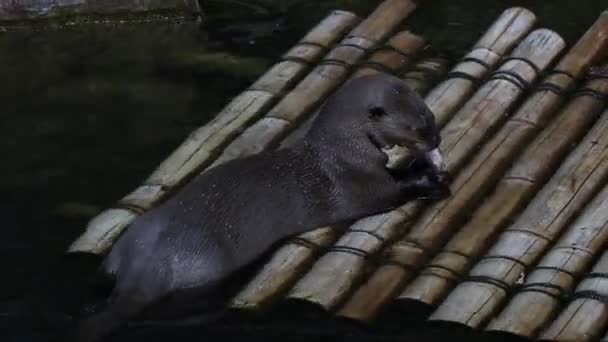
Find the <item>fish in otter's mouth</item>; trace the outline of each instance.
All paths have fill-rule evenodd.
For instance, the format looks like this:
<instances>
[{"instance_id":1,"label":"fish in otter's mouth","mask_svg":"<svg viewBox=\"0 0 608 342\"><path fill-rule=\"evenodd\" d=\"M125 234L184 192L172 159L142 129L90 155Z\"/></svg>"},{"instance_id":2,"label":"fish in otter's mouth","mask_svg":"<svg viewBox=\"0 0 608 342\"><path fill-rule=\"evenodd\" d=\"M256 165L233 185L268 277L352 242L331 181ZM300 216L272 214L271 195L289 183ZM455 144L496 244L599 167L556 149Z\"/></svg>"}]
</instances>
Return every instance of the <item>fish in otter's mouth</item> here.
<instances>
[{"instance_id":1,"label":"fish in otter's mouth","mask_svg":"<svg viewBox=\"0 0 608 342\"><path fill-rule=\"evenodd\" d=\"M445 171L445 165L443 156L438 147L428 152L417 151L413 151L409 148L403 146L395 145L394 146L382 148L382 151L390 158L387 164L387 168L396 170L406 168L410 166L416 161L425 163L429 165L437 172Z\"/></svg>"}]
</instances>

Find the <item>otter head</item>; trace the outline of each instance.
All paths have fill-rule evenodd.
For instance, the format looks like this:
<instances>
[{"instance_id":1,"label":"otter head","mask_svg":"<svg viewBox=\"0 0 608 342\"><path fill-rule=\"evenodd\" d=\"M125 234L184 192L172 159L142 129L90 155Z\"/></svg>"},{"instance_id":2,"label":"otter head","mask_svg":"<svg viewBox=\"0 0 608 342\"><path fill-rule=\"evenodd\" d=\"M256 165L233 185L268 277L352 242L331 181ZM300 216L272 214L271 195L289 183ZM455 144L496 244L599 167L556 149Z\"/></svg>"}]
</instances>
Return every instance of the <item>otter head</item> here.
<instances>
[{"instance_id":1,"label":"otter head","mask_svg":"<svg viewBox=\"0 0 608 342\"><path fill-rule=\"evenodd\" d=\"M361 95L362 103L364 107L367 123L366 134L376 147L385 149L396 145L406 147L414 152L427 152L437 149L440 142L439 130L436 125L434 116L421 97L407 86L405 82L396 77L384 74L380 74L357 80L367 89Z\"/></svg>"},{"instance_id":2,"label":"otter head","mask_svg":"<svg viewBox=\"0 0 608 342\"><path fill-rule=\"evenodd\" d=\"M356 78L348 82L332 95L323 106L313 130L321 130L332 127L326 134L336 135L341 139L347 139L354 136L358 138L368 139L377 149L387 149L396 145L406 147L415 154L425 153L437 149L440 142L440 136L433 114L419 95L409 88L405 82L398 78L387 74L376 74Z\"/></svg>"}]
</instances>

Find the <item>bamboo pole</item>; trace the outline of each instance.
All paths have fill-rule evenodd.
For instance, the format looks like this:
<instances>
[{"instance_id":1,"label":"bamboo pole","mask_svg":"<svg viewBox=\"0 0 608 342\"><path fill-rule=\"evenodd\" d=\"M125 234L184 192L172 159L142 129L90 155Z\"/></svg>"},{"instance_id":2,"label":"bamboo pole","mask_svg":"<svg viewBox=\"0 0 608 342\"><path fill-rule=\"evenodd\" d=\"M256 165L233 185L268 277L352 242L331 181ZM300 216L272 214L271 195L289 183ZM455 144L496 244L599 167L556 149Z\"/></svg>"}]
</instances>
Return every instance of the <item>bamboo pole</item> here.
<instances>
[{"instance_id":1,"label":"bamboo pole","mask_svg":"<svg viewBox=\"0 0 608 342\"><path fill-rule=\"evenodd\" d=\"M487 81L442 130L442 139L440 150L444 151L446 170L451 173L456 173L466 158L500 122L506 115L509 109L538 75L538 71L544 71L564 47L564 41L556 33L546 29L539 29L530 33L516 48L494 76ZM291 290L287 297L306 300L317 304L327 309L332 309L347 297L357 281L363 277L366 256L376 253L387 242L402 234L403 230L423 206L424 201L411 201L395 211L362 219L354 224L326 255L319 259L308 273ZM363 291L376 299L384 296L386 289L383 283L380 288L373 288L370 293L366 287ZM347 311L341 310L339 315L352 316L351 306L346 306ZM369 313L370 306L365 304L364 309ZM410 235L410 239L417 239L416 235Z\"/></svg>"},{"instance_id":2,"label":"bamboo pole","mask_svg":"<svg viewBox=\"0 0 608 342\"><path fill-rule=\"evenodd\" d=\"M379 47L372 53L368 59L357 66L357 68L350 78L351 79L365 75L381 72L393 74L411 62L411 61L419 52L424 45L425 41L422 37L415 35L408 31L402 31L393 36L387 43ZM257 126L262 129L259 133L252 129L234 142L228 147L216 162L216 164L229 160L248 153L243 146L255 139L263 141L273 139L272 132L269 134L264 132L266 125L261 121ZM303 137L310 127L317 116L321 106L320 104L313 114L306 118L305 121L288 134L286 138L281 142L281 146L287 146ZM274 119L269 118L265 122L274 122Z\"/></svg>"},{"instance_id":3,"label":"bamboo pole","mask_svg":"<svg viewBox=\"0 0 608 342\"><path fill-rule=\"evenodd\" d=\"M514 7L505 10L486 31L473 46L471 51L448 73L447 78L438 85L425 97L425 101L435 116L438 126L443 127L451 117L464 103L471 95L478 85L498 64L501 58L513 48L532 28L536 20L536 16L526 8ZM291 134L281 146L287 145L303 135L308 129L312 123L313 116ZM411 85L416 87L415 81L410 80Z\"/></svg>"},{"instance_id":4,"label":"bamboo pole","mask_svg":"<svg viewBox=\"0 0 608 342\"><path fill-rule=\"evenodd\" d=\"M523 285L517 287L517 292L500 314L490 322L486 330L495 331L503 331L518 335L532 338L536 336L545 325L557 314L561 299L572 290L581 274L593 265L593 259L600 254L608 238L608 186L604 186L602 190L578 217L556 244L543 257L536 267L531 270L525 278ZM570 312L569 317L562 324L570 321L574 313ZM608 323L608 310L604 310L606 315L605 320ZM587 332L598 334L602 332L596 330ZM579 311L576 315L582 315Z\"/></svg>"},{"instance_id":5,"label":"bamboo pole","mask_svg":"<svg viewBox=\"0 0 608 342\"><path fill-rule=\"evenodd\" d=\"M310 232L305 233L292 240L277 251L269 263L265 265L250 283L232 300L231 306L241 308L256 308L267 303L288 289L293 283L297 275L302 273L313 261L312 256L316 254L322 246L326 246L337 240L337 230L332 227L322 227ZM380 48L370 56L367 62L362 63L354 73L355 77L367 74L400 69L411 60L409 56L414 56L423 45L424 40L420 37L413 35L406 30L397 34L387 42L386 46Z\"/></svg>"},{"instance_id":6,"label":"bamboo pole","mask_svg":"<svg viewBox=\"0 0 608 342\"><path fill-rule=\"evenodd\" d=\"M443 127L449 118L463 103L477 83L496 67L501 57L515 46L531 29L536 19L533 13L523 8L512 8L505 10L474 45L472 51L466 55L476 60L464 59L453 68L448 79L440 83L424 100L435 115L439 127ZM322 249L336 241L339 236L337 232L329 228L323 228L318 231L318 235L324 238L314 238L310 239L300 236L305 244L286 244L273 256L271 260L264 268L233 301L233 305L241 307L256 307L280 296L291 286L317 257Z\"/></svg>"},{"instance_id":7,"label":"bamboo pole","mask_svg":"<svg viewBox=\"0 0 608 342\"><path fill-rule=\"evenodd\" d=\"M586 274L583 279L576 288L573 299L546 330L540 335L541 339L567 341L590 341L599 340L602 333L608 325L608 279L606 276L608 273L608 252L605 251L599 260L592 269L590 273Z\"/></svg>"},{"instance_id":8,"label":"bamboo pole","mask_svg":"<svg viewBox=\"0 0 608 342\"><path fill-rule=\"evenodd\" d=\"M521 89L509 81L496 77L507 71L522 74L518 76L531 82L537 77L537 72L527 64L514 65L513 62L524 63L520 58L527 59L538 66L539 71L544 70L564 47L563 39L551 31L540 29L533 32L517 47L506 61L493 76L474 95L453 117L442 131L441 149L445 155L446 169L452 174L456 173L467 158L500 123L516 100L522 95ZM349 318L366 321L372 319L384 305L396 295L409 271L406 266L420 265L426 257L427 249L433 248L443 239L446 231L427 231L423 220L416 224L403 240L396 243L385 251L385 256L389 261L378 268L341 308L338 314ZM530 55L530 51L540 52L541 50L531 47L539 42L548 48L542 50L547 54ZM409 228L414 222L410 217L407 222L400 223L400 229ZM418 203L416 211L420 211L421 207ZM440 201L435 205L440 205L445 201ZM512 96L504 96L507 92Z\"/></svg>"},{"instance_id":9,"label":"bamboo pole","mask_svg":"<svg viewBox=\"0 0 608 342\"><path fill-rule=\"evenodd\" d=\"M354 14L344 11L333 11L302 38L299 43L286 52L281 60L273 66L246 90L236 97L212 120L189 135L186 139L148 178L143 184L119 201L116 207L107 209L96 216L89 222L85 232L69 246L68 252L79 252L102 254L110 247L118 236L135 218L155 205L167 196L169 192L202 167L208 165L221 148L245 127L262 114L310 70L312 65L318 62L332 45L345 35L360 19Z\"/></svg>"},{"instance_id":10,"label":"bamboo pole","mask_svg":"<svg viewBox=\"0 0 608 342\"><path fill-rule=\"evenodd\" d=\"M227 147L219 158L224 161L260 152L266 149L276 147L294 128L300 124L325 100L328 95L341 85L352 71L352 67L362 61L369 51L387 38L397 27L416 7L415 3L410 0L385 0L356 28L331 51L327 55L302 81L260 120L249 127Z\"/></svg>"},{"instance_id":11,"label":"bamboo pole","mask_svg":"<svg viewBox=\"0 0 608 342\"><path fill-rule=\"evenodd\" d=\"M507 293L516 283L527 267L532 266L561 232L565 226L597 191L599 186L608 179L608 111L604 111L600 119L539 192L525 209L507 229L499 236L498 240L472 269L465 280L452 291L429 319L462 323L475 328L484 324L503 304ZM512 174L508 177L512 182L532 183L536 180L528 178L526 170L519 174ZM532 163L545 163L544 159L532 161ZM558 141L551 141L554 145Z\"/></svg>"},{"instance_id":12,"label":"bamboo pole","mask_svg":"<svg viewBox=\"0 0 608 342\"><path fill-rule=\"evenodd\" d=\"M536 16L526 8L514 7L504 11L472 48L470 52L448 73L447 79L432 90L426 97L426 102L435 114L436 122L443 126L474 92L479 82L487 76L498 64L505 54L529 32L536 21Z\"/></svg>"},{"instance_id":13,"label":"bamboo pole","mask_svg":"<svg viewBox=\"0 0 608 342\"><path fill-rule=\"evenodd\" d=\"M461 223L479 200L493 188L505 170L534 136L551 120L563 102L562 93L572 90L576 79L580 78L590 65L606 54L608 47L608 12L605 12L556 66L556 67L497 134L477 154L454 181L452 197L442 210L442 220L444 225L456 227ZM501 221L497 215L508 212L499 208L504 207L505 194L496 189L489 199L485 199L482 206L489 209L478 209L482 213L487 213L493 216L491 220L487 217L474 214L472 219L454 236L437 256L422 269L418 276L402 293L398 298L417 300L433 306L438 305L462 273L466 271L471 259L476 258L485 248L484 244L502 225L489 223ZM559 161L570 142L577 141L591 123L592 113L600 113L599 102L591 98L586 100L577 96L562 111L561 116L554 122L575 121L575 126L564 125L571 128L564 130L547 129L549 135L546 141L560 141L562 147L551 153L530 146L530 151L539 151L534 155L526 154L516 162L525 165L531 160ZM537 174L535 184L539 184L546 175ZM516 197L513 192L509 198L514 202ZM531 145L542 144L543 140L538 140ZM551 157L558 152L559 158ZM538 171L547 173L544 168ZM505 189L501 185L497 189ZM553 147L560 147L559 143Z\"/></svg>"}]
</instances>

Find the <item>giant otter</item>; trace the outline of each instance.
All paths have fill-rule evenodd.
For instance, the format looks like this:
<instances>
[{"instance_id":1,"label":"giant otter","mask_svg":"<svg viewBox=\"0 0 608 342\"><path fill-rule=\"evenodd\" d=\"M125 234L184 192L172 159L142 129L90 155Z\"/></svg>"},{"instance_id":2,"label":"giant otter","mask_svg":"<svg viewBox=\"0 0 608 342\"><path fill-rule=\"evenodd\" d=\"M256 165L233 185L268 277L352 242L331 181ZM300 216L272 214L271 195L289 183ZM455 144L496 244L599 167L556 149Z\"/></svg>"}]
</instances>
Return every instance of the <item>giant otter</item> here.
<instances>
[{"instance_id":1,"label":"giant otter","mask_svg":"<svg viewBox=\"0 0 608 342\"><path fill-rule=\"evenodd\" d=\"M164 203L140 216L118 240L101 265L101 271L114 279L114 287L105 309L82 322L76 334L79 341L95 341L113 332L154 304L163 301L172 303L177 310L194 303L213 302L229 277L249 264L282 239L322 226L337 224L388 211L412 199L424 197L439 198L449 193L445 179L429 155L438 148L440 139L433 115L420 97L401 80L393 76L381 74L360 77L346 83L327 100L308 133L298 142L287 148L268 151L221 164L200 174ZM406 145L417 158L417 166L398 172L387 169L387 155L381 150L394 145Z\"/></svg>"}]
</instances>

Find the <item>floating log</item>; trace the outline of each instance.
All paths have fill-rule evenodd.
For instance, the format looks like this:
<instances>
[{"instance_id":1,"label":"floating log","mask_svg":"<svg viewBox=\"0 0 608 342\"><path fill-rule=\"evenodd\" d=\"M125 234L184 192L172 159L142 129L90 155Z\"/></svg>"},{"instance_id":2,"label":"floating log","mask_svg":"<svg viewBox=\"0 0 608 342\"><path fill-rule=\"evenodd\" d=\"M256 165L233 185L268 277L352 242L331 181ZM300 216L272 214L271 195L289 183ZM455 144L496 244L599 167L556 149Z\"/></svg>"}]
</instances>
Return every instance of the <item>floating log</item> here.
<instances>
[{"instance_id":1,"label":"floating log","mask_svg":"<svg viewBox=\"0 0 608 342\"><path fill-rule=\"evenodd\" d=\"M608 47L608 11L600 16L596 22L558 64L555 68L503 127L476 155L453 182L453 194L442 210L442 224L456 227L483 196L493 189L505 170L543 126L552 118L564 100L562 94L572 90L576 79L580 78L592 63L606 54ZM438 255L421 270L418 277L401 293L399 299L414 299L433 306L438 305L460 276L467 271L471 260L476 258L486 247L484 243L503 226L502 222L512 214L507 208L506 198L515 204L519 197L512 191L508 196L501 192L506 187L499 185L490 198L486 198L471 220L452 238ZM566 152L566 148L580 138L592 123L592 119L601 111L601 102L589 95L576 97L561 111L561 115L552 125L561 125L564 129L547 129L547 134L534 142L531 146L557 141L552 151L532 146L513 168L529 168L530 160L544 160L544 165L534 164L539 170L533 173L537 184L542 184L549 170L554 169Z\"/></svg>"},{"instance_id":2,"label":"floating log","mask_svg":"<svg viewBox=\"0 0 608 342\"><path fill-rule=\"evenodd\" d=\"M338 238L337 230L331 227L323 227L316 230L303 234L292 240L277 251L271 260L256 276L232 301L231 306L241 308L256 308L268 303L272 299L277 298L279 293L284 293L293 283L298 275L305 271L306 267L312 263L317 252L324 246L330 245ZM408 56L413 56L423 45L424 39L405 31L397 34L387 41L387 45L379 48L371 55L367 62L362 63L355 72L353 78L367 74L392 70L395 72L411 60ZM297 138L292 134L283 141Z\"/></svg>"},{"instance_id":3,"label":"floating log","mask_svg":"<svg viewBox=\"0 0 608 342\"><path fill-rule=\"evenodd\" d=\"M551 30L539 29L530 33L517 47L495 75L474 95L442 130L442 142L439 150L445 151L445 159L446 169L451 173L457 172L469 153L482 141L485 135L500 123L500 119L506 117L507 112L528 86L555 58L565 45L562 38ZM413 201L392 212L366 218L358 221L345 234L313 267L291 290L287 297L301 299L315 303L327 309L332 309L349 295L354 284L362 277L367 255L375 253L384 245L403 233L404 229L423 205L425 201ZM369 288L364 286L363 292L374 298L372 302L390 292L384 283L379 287ZM338 313L349 317L353 314L360 318L358 311L354 306L348 304ZM375 311L380 307L371 308L368 303L361 308L366 312Z\"/></svg>"},{"instance_id":4,"label":"floating log","mask_svg":"<svg viewBox=\"0 0 608 342\"><path fill-rule=\"evenodd\" d=\"M344 11L334 11L316 26L283 56L282 60L273 66L246 90L236 97L212 120L192 133L148 178L143 184L118 202L118 206L103 211L89 222L85 232L69 248L68 252L79 252L101 254L107 250L122 231L139 215L152 207L166 196L173 189L201 168L208 166L217 153L245 127L262 114L310 70L312 65L318 62L332 45L345 35L360 19L352 13Z\"/></svg>"},{"instance_id":5,"label":"floating log","mask_svg":"<svg viewBox=\"0 0 608 342\"><path fill-rule=\"evenodd\" d=\"M465 280L452 291L429 319L462 323L475 328L485 323L504 303L507 293L516 283L527 267L532 266L561 232L566 225L597 192L599 187L608 179L608 109L575 149L514 222L499 236L498 240L472 269ZM535 183L534 178L529 178L525 169L520 175L512 174L508 177L512 182L527 183ZM547 163L544 159L530 160L531 163ZM558 143L553 139L552 144ZM504 201L509 202L508 196Z\"/></svg>"},{"instance_id":6,"label":"floating log","mask_svg":"<svg viewBox=\"0 0 608 342\"><path fill-rule=\"evenodd\" d=\"M591 341L598 340L608 324L608 279L606 275L608 274L608 252L604 252L602 256L593 268L590 273L586 274L573 295L573 299L540 337L547 340L572 341ZM604 203L604 212L608 209Z\"/></svg>"},{"instance_id":7,"label":"floating log","mask_svg":"<svg viewBox=\"0 0 608 342\"><path fill-rule=\"evenodd\" d=\"M385 0L357 27L331 51L327 55L302 81L260 120L248 128L226 148L220 158L224 161L260 152L267 149L276 147L293 129L304 121L337 87L341 85L352 71L353 66L362 61L369 51L387 38L397 27L416 7L414 2L407 0Z\"/></svg>"},{"instance_id":8,"label":"floating log","mask_svg":"<svg viewBox=\"0 0 608 342\"><path fill-rule=\"evenodd\" d=\"M490 322L486 330L504 331L526 337L535 337L558 312L563 297L571 292L576 283L575 282L587 269L591 267L595 257L599 256L608 239L608 186L605 187L586 208L560 239L525 277L525 282L517 288L517 292L502 312ZM579 310L582 303L575 303L577 310L566 313L562 323L569 324L573 322L580 323L581 319L572 319L575 314L594 326L598 324L590 312L581 313ZM597 334L601 333L604 324L600 324L599 329L585 331L585 335ZM608 311L605 307L602 311L605 317L603 321L608 323ZM592 290L580 285L577 292ZM604 290L608 292L608 279L602 279L605 284ZM556 332L562 329L555 327ZM581 331L577 326L575 330Z\"/></svg>"}]
</instances>

